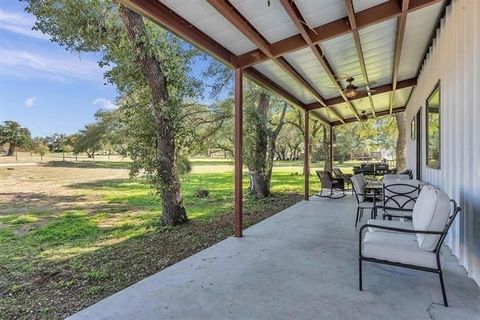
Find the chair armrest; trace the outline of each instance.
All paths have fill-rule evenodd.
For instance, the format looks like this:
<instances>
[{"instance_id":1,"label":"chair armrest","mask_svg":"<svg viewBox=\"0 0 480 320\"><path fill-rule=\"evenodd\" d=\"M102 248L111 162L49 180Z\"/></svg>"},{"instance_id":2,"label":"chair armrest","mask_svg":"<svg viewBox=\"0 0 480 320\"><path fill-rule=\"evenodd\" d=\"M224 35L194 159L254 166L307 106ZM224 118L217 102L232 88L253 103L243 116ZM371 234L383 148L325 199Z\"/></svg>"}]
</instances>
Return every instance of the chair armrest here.
<instances>
[{"instance_id":1,"label":"chair armrest","mask_svg":"<svg viewBox=\"0 0 480 320\"><path fill-rule=\"evenodd\" d=\"M389 209L390 210L405 212L413 212L413 207L412 209L404 208L397 208L391 207L380 205L376 205L375 208L378 209L376 208L387 210Z\"/></svg>"},{"instance_id":2,"label":"chair armrest","mask_svg":"<svg viewBox=\"0 0 480 320\"><path fill-rule=\"evenodd\" d=\"M368 227L372 227L374 228L400 232L412 234L433 234L440 235L444 233L443 231L439 231L421 230L407 229L401 228L389 227L381 225L370 224L366 224L361 227L359 234L360 232L360 235L364 228Z\"/></svg>"},{"instance_id":3,"label":"chair armrest","mask_svg":"<svg viewBox=\"0 0 480 320\"><path fill-rule=\"evenodd\" d=\"M372 227L374 228L392 231L401 232L399 233L418 234L432 234L441 235L445 233L442 231L417 230L398 228L372 224L365 224L360 228L359 233L359 258L363 257L362 256L361 248L362 242L362 234L364 229L368 227Z\"/></svg>"}]
</instances>

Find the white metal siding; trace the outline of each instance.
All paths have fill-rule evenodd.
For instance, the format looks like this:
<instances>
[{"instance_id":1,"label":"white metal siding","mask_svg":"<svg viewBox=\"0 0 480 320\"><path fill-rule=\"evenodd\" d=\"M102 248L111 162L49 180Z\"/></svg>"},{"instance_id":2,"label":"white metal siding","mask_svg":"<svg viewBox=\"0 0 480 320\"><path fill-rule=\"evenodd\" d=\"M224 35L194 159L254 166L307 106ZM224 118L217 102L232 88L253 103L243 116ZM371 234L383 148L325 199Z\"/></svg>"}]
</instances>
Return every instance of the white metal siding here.
<instances>
[{"instance_id":1,"label":"white metal siding","mask_svg":"<svg viewBox=\"0 0 480 320\"><path fill-rule=\"evenodd\" d=\"M422 107L422 179L440 187L459 203L464 213L458 217L447 238L447 244L473 279L480 285L480 124L480 101L478 97L480 90L480 1L464 0L454 0L448 8L431 50L419 76L418 83L410 100L407 110L408 126L420 107ZM425 166L425 101L439 79L441 82L441 170L430 169ZM409 139L407 145L407 165L415 170L416 156L415 141Z\"/></svg>"}]
</instances>

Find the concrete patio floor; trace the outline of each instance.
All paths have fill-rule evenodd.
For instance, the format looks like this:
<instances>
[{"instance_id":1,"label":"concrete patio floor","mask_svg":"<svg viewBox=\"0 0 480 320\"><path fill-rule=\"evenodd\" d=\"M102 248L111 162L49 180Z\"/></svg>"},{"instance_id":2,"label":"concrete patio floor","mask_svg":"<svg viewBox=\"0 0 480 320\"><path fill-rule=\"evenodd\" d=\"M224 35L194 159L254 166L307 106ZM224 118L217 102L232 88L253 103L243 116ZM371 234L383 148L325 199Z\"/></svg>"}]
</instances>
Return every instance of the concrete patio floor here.
<instances>
[{"instance_id":1,"label":"concrete patio floor","mask_svg":"<svg viewBox=\"0 0 480 320\"><path fill-rule=\"evenodd\" d=\"M321 199L313 196L311 201L303 201L266 220L247 229L244 238L229 238L207 249L129 287L72 316L71 319L363 319L469 319L480 320L480 296L478 287L458 264L447 248L443 249L442 259L450 308L443 307L438 275L413 270L368 263L364 263L364 292L358 292L358 237L354 225L355 204L351 195L341 200Z\"/></svg>"}]
</instances>

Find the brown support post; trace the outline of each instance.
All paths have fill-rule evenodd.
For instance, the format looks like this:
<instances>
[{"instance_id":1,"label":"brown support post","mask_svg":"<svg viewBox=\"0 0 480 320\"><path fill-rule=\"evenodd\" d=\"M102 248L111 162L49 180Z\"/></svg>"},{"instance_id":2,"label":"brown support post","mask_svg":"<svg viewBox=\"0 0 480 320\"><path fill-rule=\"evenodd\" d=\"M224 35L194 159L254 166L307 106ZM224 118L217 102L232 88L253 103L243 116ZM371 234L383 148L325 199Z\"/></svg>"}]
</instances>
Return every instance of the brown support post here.
<instances>
[{"instance_id":1,"label":"brown support post","mask_svg":"<svg viewBox=\"0 0 480 320\"><path fill-rule=\"evenodd\" d=\"M308 201L309 199L309 177L310 173L309 152L309 113L306 109L303 116L305 116L304 123L305 128L304 129L304 178L305 182L304 189L305 187L304 194L304 199Z\"/></svg>"},{"instance_id":2,"label":"brown support post","mask_svg":"<svg viewBox=\"0 0 480 320\"><path fill-rule=\"evenodd\" d=\"M334 130L333 126L330 126L329 131L329 137L330 135L329 144L329 170L332 174L333 168L333 131Z\"/></svg>"},{"instance_id":3,"label":"brown support post","mask_svg":"<svg viewBox=\"0 0 480 320\"><path fill-rule=\"evenodd\" d=\"M243 151L242 147L243 143L243 69L237 67L235 70L235 137L234 163L235 179L234 187L235 191L234 208L234 233L235 237L242 237L242 167L243 169L242 160L242 155Z\"/></svg>"}]
</instances>

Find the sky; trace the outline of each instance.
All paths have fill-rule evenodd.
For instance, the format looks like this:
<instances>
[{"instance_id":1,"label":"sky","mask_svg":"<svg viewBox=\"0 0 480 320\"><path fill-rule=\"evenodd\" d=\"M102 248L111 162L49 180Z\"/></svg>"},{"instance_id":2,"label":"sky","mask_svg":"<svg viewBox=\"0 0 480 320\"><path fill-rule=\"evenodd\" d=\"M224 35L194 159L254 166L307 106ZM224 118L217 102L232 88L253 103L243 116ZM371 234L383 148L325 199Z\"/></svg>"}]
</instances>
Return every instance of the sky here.
<instances>
[{"instance_id":1,"label":"sky","mask_svg":"<svg viewBox=\"0 0 480 320\"><path fill-rule=\"evenodd\" d=\"M94 122L94 113L100 109L111 109L116 108L115 100L118 94L114 86L105 84L103 77L103 71L97 64L99 54L72 53L67 51L59 45L50 41L48 36L31 29L36 18L24 11L25 3L18 0L0 0L0 122L7 120L16 121L31 131L33 137L50 135L57 132L71 134L76 132L88 123ZM199 58L192 67L194 75L199 76L206 67L206 61Z\"/></svg>"}]
</instances>

